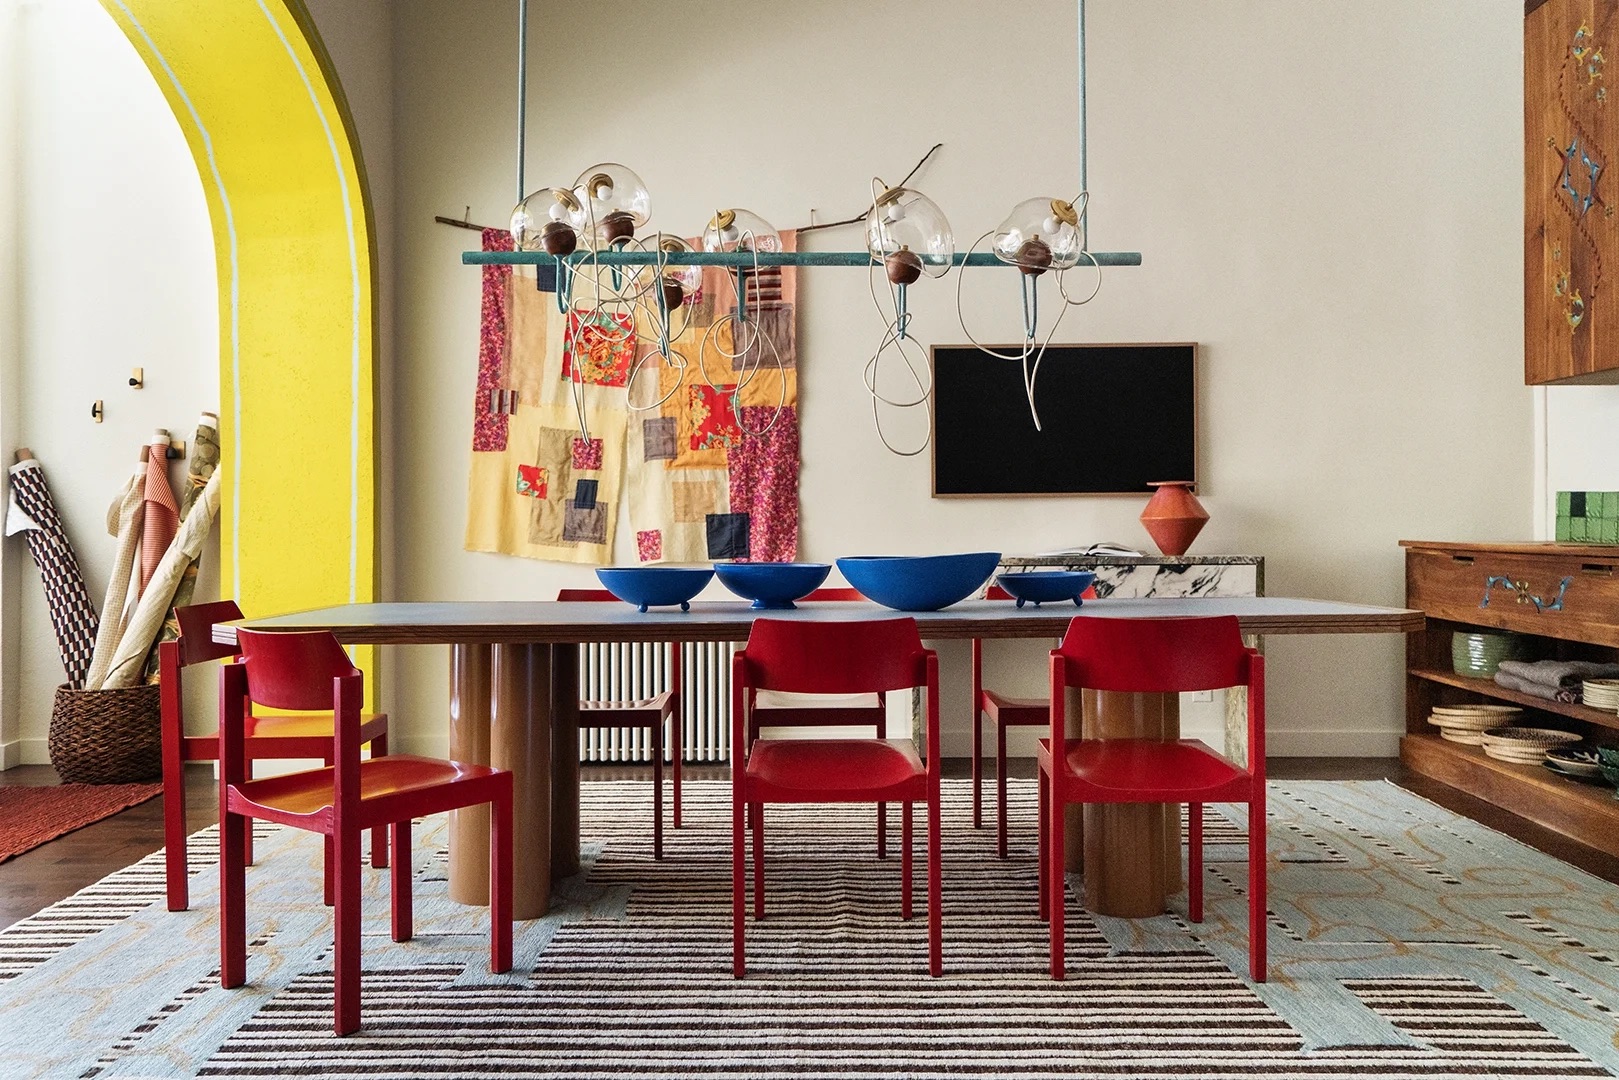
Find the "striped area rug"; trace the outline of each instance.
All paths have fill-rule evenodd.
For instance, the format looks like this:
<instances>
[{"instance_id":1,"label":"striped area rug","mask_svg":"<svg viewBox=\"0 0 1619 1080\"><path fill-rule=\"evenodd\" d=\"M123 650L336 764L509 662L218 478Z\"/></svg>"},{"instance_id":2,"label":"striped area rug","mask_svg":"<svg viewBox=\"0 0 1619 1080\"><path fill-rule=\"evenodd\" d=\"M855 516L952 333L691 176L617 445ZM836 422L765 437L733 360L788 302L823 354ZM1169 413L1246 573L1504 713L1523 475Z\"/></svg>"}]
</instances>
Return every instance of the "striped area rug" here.
<instances>
[{"instance_id":1,"label":"striped area rug","mask_svg":"<svg viewBox=\"0 0 1619 1080\"><path fill-rule=\"evenodd\" d=\"M647 784L586 784L587 873L564 884L552 915L521 926L512 975L487 974L485 916L444 898L443 828L429 821L417 850L418 939L403 945L387 940L385 874L369 875L363 1030L347 1039L331 1036L330 925L318 903L319 842L268 828L250 884L250 987L228 993L217 988L211 874L199 875L193 912L129 911L143 891L158 900L162 876L148 859L72 899L53 937L46 911L0 937L0 1075L284 1077L995 1076L1066 1077L1612 1076L1619 1067L1614 1009L1619 1008L1619 890L1385 784L1287 783L1273 798L1273 979L1258 988L1245 980L1244 819L1237 813L1212 817L1207 922L1193 928L1175 914L1135 922L1087 917L1070 892L1069 977L1059 984L1045 976L1045 926L1036 918L1032 783L1013 785L1013 857L996 859L992 829L971 830L967 784L946 782L945 978L928 978L924 919L899 919L899 858L876 861L871 808L770 808L766 919L749 927L749 978L730 977L729 788L715 782L687 784L686 827L666 834L666 859L651 861ZM96 1019L58 1025L55 1047L27 1046L11 1022L97 1001Z\"/></svg>"}]
</instances>

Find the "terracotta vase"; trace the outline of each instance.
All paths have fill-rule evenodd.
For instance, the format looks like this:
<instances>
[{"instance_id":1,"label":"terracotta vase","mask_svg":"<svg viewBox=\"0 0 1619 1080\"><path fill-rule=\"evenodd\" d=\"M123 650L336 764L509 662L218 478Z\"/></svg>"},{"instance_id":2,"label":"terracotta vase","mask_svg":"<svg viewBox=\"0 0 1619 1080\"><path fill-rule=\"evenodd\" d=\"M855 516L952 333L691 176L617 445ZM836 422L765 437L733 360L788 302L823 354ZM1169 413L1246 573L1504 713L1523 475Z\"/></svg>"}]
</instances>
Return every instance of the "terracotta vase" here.
<instances>
[{"instance_id":1,"label":"terracotta vase","mask_svg":"<svg viewBox=\"0 0 1619 1080\"><path fill-rule=\"evenodd\" d=\"M1209 514L1191 492L1191 482L1169 481L1148 484L1157 489L1139 518L1162 553L1167 556L1178 556L1184 554L1207 522Z\"/></svg>"}]
</instances>

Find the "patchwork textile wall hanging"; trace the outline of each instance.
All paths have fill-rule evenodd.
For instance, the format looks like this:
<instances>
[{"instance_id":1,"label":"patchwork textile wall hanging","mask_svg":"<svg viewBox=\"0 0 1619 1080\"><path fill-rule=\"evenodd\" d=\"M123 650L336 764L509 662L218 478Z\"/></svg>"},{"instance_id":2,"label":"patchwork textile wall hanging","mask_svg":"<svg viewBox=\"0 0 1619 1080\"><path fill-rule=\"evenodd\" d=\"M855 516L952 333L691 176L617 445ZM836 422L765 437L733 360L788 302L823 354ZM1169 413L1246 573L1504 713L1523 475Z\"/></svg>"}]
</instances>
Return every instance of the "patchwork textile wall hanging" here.
<instances>
[{"instance_id":1,"label":"patchwork textile wall hanging","mask_svg":"<svg viewBox=\"0 0 1619 1080\"><path fill-rule=\"evenodd\" d=\"M768 267L748 274L747 322L737 323L734 276L720 268L705 268L701 289L675 317L667 356L659 350L656 320L646 306L608 302L612 272L581 267L572 282L573 305L561 311L552 268L485 266L466 549L596 565L614 562L621 492L626 491L630 530L623 561L792 560L797 552L799 438L796 366L796 271ZM485 231L485 250L509 250L511 236L503 230ZM782 236L791 251L793 233Z\"/></svg>"}]
</instances>

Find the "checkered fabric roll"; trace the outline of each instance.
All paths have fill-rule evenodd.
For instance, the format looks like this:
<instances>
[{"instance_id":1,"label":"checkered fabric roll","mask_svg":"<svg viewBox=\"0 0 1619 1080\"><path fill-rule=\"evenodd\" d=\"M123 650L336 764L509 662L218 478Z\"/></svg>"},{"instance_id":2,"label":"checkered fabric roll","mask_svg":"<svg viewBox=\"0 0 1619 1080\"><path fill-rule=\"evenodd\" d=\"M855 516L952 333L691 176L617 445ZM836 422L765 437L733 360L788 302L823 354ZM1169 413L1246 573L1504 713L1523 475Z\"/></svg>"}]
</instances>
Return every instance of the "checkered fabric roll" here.
<instances>
[{"instance_id":1,"label":"checkered fabric roll","mask_svg":"<svg viewBox=\"0 0 1619 1080\"><path fill-rule=\"evenodd\" d=\"M26 460L11 467L11 512L8 516L7 535L25 531L30 552L43 578L48 606L70 688L81 688L91 661L98 625L98 617L87 590L79 564L58 515L41 467L36 460Z\"/></svg>"}]
</instances>

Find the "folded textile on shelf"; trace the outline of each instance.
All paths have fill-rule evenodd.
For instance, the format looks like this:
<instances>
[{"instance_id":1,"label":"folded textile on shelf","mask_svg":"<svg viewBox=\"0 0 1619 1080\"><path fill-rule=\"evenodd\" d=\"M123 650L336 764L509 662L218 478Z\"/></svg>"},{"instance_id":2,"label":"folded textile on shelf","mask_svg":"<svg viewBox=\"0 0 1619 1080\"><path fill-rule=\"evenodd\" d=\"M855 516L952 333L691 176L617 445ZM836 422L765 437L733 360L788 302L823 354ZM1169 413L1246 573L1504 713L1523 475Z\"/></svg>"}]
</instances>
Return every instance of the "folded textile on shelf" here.
<instances>
[{"instance_id":1,"label":"folded textile on shelf","mask_svg":"<svg viewBox=\"0 0 1619 1080\"><path fill-rule=\"evenodd\" d=\"M1494 677L1495 683L1507 689L1545 699L1566 702L1578 701L1579 693L1577 688L1571 689L1548 683L1530 680L1503 669L1498 669Z\"/></svg>"},{"instance_id":2,"label":"folded textile on shelf","mask_svg":"<svg viewBox=\"0 0 1619 1080\"><path fill-rule=\"evenodd\" d=\"M1584 661L1568 661L1544 660L1531 662L1510 660L1502 660L1497 671L1520 680L1552 689L1572 692L1573 696L1562 700L1578 701L1584 679L1619 678L1619 664Z\"/></svg>"}]
</instances>

